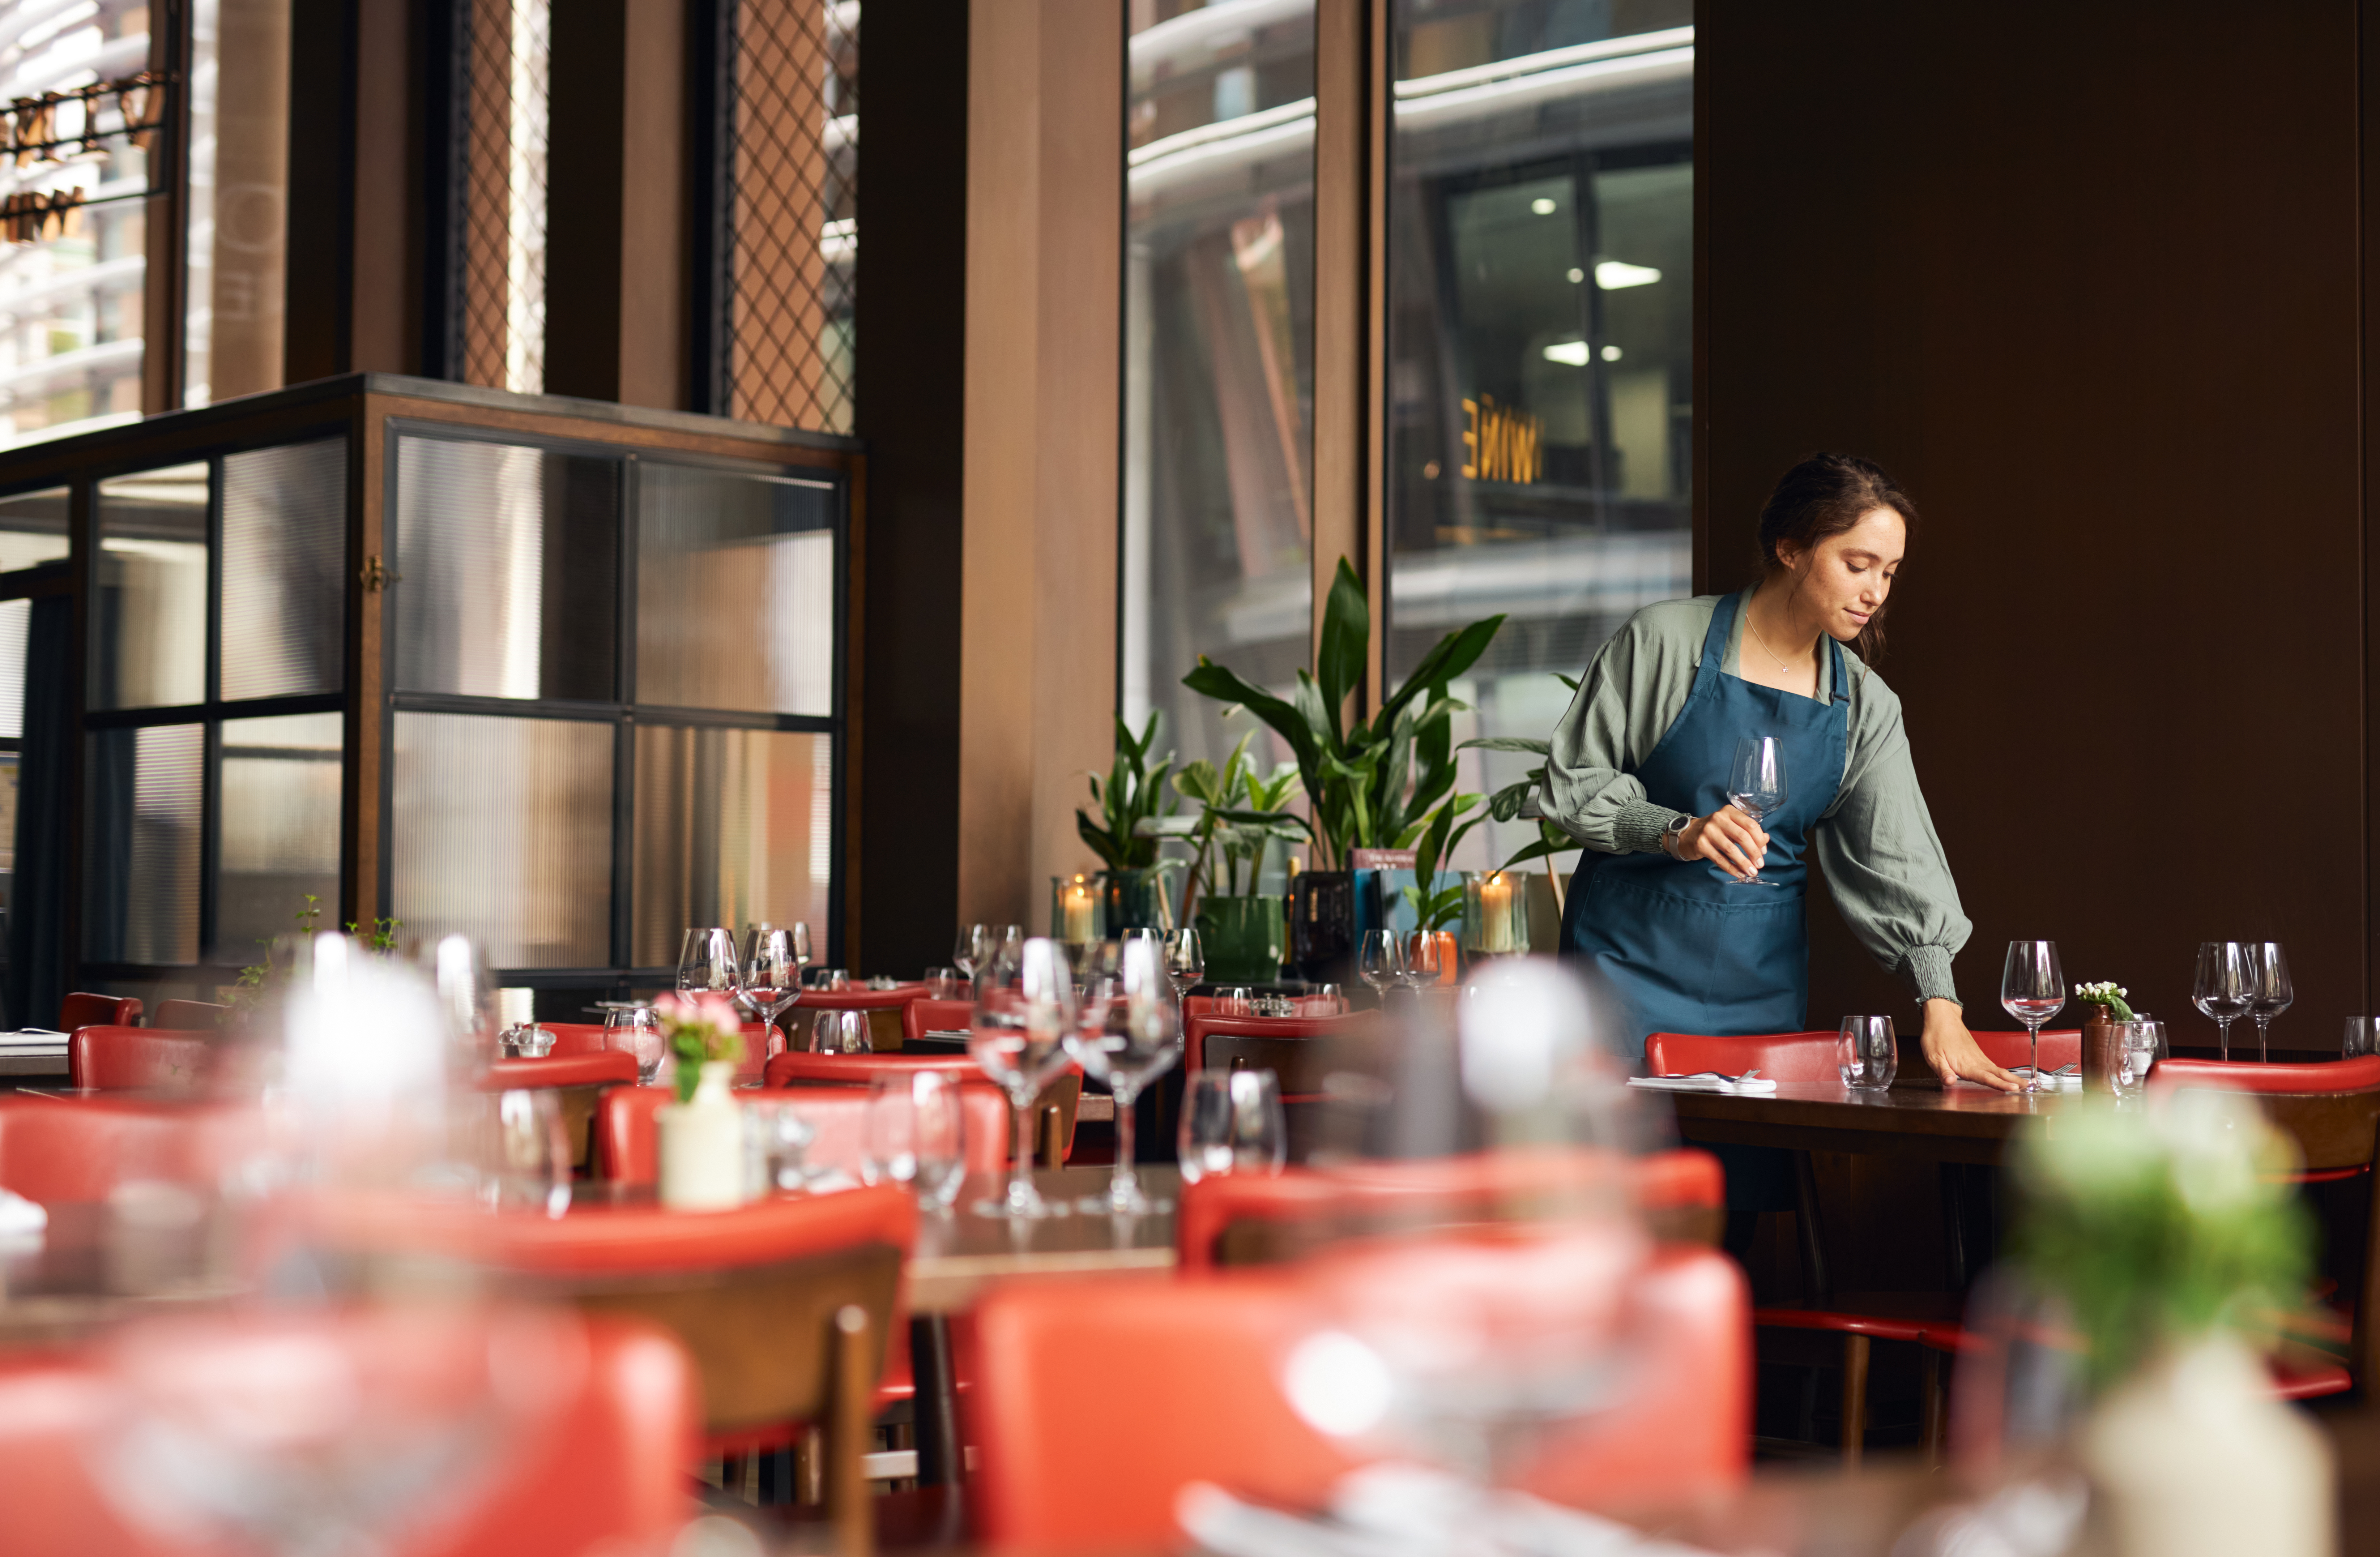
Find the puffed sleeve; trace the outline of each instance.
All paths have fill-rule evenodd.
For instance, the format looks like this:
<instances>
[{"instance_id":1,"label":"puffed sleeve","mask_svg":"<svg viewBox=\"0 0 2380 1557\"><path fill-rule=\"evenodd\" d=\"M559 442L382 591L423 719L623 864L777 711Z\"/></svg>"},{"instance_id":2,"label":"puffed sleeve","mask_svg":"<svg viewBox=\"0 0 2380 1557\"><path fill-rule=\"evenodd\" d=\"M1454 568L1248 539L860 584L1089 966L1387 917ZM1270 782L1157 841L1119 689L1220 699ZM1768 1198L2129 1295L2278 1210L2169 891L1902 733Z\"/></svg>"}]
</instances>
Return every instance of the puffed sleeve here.
<instances>
[{"instance_id":1,"label":"puffed sleeve","mask_svg":"<svg viewBox=\"0 0 2380 1557\"><path fill-rule=\"evenodd\" d=\"M1656 851L1663 830L1679 813L1648 801L1642 782L1625 770L1640 763L1675 718L1692 687L1694 659L1674 639L1697 648L1701 638L1691 631L1691 620L1670 622L1697 602L1677 602L1637 614L1598 649L1552 739L1538 809L1587 848L1611 854ZM1700 618L1706 623L1709 608L1704 604Z\"/></svg>"},{"instance_id":2,"label":"puffed sleeve","mask_svg":"<svg viewBox=\"0 0 2380 1557\"><path fill-rule=\"evenodd\" d=\"M1920 1001L1937 996L1957 1002L1951 962L1972 932L1916 777L1898 698L1872 672L1864 674L1845 784L1814 832L1813 846L1830 894L1849 928L1880 965L1907 978Z\"/></svg>"}]
</instances>

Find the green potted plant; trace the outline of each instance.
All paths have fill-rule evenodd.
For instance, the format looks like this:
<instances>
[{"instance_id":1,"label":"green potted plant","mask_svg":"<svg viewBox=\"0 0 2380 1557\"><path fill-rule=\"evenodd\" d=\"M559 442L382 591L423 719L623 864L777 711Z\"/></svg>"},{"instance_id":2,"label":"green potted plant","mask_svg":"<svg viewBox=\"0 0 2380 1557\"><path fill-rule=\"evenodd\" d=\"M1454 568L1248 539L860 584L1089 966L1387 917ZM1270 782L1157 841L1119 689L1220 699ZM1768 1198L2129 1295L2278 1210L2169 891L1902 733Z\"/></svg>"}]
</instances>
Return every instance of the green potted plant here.
<instances>
[{"instance_id":1,"label":"green potted plant","mask_svg":"<svg viewBox=\"0 0 2380 1557\"><path fill-rule=\"evenodd\" d=\"M1534 755L1542 760L1521 779L1489 795L1487 816L1503 824L1522 818L1530 801L1540 791L1550 755L1550 742L1542 738L1492 737L1465 741L1457 750L1496 751ZM1512 874L1516 866L1541 859L1548 861L1548 878L1557 914L1563 912L1566 884L1549 863L1554 856L1578 849L1579 843L1555 823L1541 816L1536 818L1536 838L1512 853L1498 869L1499 874ZM1574 694L1580 686L1580 679L1556 672L1558 678ZM1527 873L1521 873L1515 880L1524 882Z\"/></svg>"},{"instance_id":2,"label":"green potted plant","mask_svg":"<svg viewBox=\"0 0 2380 1557\"><path fill-rule=\"evenodd\" d=\"M1183 683L1201 694L1247 708L1290 744L1306 799L1314 858L1291 882L1291 958L1302 977L1346 983L1352 964L1354 915L1353 853L1357 849L1412 847L1426 824L1422 819L1454 786L1451 714L1463 706L1449 695L1448 685L1478 660L1505 620L1501 614L1472 623L1439 640L1402 684L1388 693L1371 719L1350 719L1345 706L1363 674L1369 648L1370 619L1364 586L1343 556L1327 597L1314 670L1299 670L1292 698L1281 698L1203 657Z\"/></svg>"},{"instance_id":3,"label":"green potted plant","mask_svg":"<svg viewBox=\"0 0 2380 1557\"><path fill-rule=\"evenodd\" d=\"M1174 790L1201 809L1181 832L1194 851L1183 899L1183 919L1199 932L1208 978L1226 983L1268 983L1279 977L1287 949L1281 897L1255 893L1266 850L1274 840L1292 841L1307 836L1305 821L1284 809L1299 791L1300 778L1294 763L1279 764L1269 776L1260 776L1248 752L1254 732L1242 738L1220 768L1203 759L1184 766L1173 777Z\"/></svg>"},{"instance_id":4,"label":"green potted plant","mask_svg":"<svg viewBox=\"0 0 2380 1557\"><path fill-rule=\"evenodd\" d=\"M1099 875L1103 923L1097 927L1101 935L1111 937L1128 928L1172 929L1172 918L1166 881L1167 864L1159 858L1163 822L1178 812L1180 803L1164 792L1174 757L1170 752L1152 769L1149 760L1162 716L1153 709L1138 735L1118 716L1113 762L1104 783L1097 773L1088 776L1093 802L1100 807L1099 822L1077 808L1078 834L1107 866ZM1063 925L1052 925L1052 935L1067 938Z\"/></svg>"}]
</instances>

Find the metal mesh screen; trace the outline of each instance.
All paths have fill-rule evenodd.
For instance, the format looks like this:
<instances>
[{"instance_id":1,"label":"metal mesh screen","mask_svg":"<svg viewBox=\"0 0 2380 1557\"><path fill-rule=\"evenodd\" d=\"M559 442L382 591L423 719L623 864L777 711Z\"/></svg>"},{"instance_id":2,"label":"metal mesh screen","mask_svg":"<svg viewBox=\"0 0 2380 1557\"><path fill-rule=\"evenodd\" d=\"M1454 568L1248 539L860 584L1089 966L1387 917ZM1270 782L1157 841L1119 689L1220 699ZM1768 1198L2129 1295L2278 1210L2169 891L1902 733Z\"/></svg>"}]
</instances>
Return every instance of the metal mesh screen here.
<instances>
[{"instance_id":1,"label":"metal mesh screen","mask_svg":"<svg viewBox=\"0 0 2380 1557\"><path fill-rule=\"evenodd\" d=\"M467 382L531 393L544 391L545 293L551 0L470 0L462 276L462 377Z\"/></svg>"},{"instance_id":2,"label":"metal mesh screen","mask_svg":"<svg viewBox=\"0 0 2380 1557\"><path fill-rule=\"evenodd\" d=\"M731 60L730 163L733 187L729 301L728 411L741 419L811 430L847 433L853 423L855 215L859 4L852 0L737 0Z\"/></svg>"}]
</instances>

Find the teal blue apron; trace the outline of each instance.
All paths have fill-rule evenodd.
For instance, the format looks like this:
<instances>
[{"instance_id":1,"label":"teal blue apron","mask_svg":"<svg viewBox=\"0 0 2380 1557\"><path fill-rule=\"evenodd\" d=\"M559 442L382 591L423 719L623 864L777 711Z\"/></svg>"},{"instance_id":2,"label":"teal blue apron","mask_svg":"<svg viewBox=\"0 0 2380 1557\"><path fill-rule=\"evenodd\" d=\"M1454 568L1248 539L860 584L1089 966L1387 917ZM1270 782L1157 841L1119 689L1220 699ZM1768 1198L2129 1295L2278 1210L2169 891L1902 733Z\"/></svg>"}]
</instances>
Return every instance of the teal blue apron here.
<instances>
[{"instance_id":1,"label":"teal blue apron","mask_svg":"<svg viewBox=\"0 0 2380 1557\"><path fill-rule=\"evenodd\" d=\"M1805 897L1809 832L1835 799L1842 777L1849 727L1849 681L1841 646L1828 638L1830 696L1824 702L1745 681L1721 669L1730 629L1748 593L1721 599L1713 614L1689 699L1666 734L1634 772L1652 803L1703 816L1728 803L1726 789L1737 743L1744 736L1776 735L1783 743L1788 782L1785 803L1763 822L1770 839L1761 875L1782 886L1742 884L1706 861L1680 862L1662 851L1611 855L1585 850L1569 891L1563 926L1564 954L1585 960L1620 1019L1617 1048L1641 1062L1646 1035L1657 1031L1715 1036L1800 1032L1806 1023L1808 947ZM1770 1201L1776 1153L1764 1151L1759 1162L1727 1152L1731 1204Z\"/></svg>"}]
</instances>

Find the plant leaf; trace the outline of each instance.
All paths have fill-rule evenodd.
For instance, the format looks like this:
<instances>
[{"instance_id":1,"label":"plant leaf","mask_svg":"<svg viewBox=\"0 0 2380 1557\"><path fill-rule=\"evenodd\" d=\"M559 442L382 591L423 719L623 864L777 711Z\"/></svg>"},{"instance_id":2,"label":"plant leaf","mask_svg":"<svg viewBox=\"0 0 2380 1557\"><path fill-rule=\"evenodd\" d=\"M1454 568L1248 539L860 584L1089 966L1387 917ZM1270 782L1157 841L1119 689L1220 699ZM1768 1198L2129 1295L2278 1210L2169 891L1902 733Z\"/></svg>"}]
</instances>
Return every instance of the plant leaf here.
<instances>
[{"instance_id":1,"label":"plant leaf","mask_svg":"<svg viewBox=\"0 0 2380 1557\"><path fill-rule=\"evenodd\" d=\"M1530 738L1506 737L1469 739L1460 743L1458 750L1475 749L1550 756L1550 741Z\"/></svg>"},{"instance_id":2,"label":"plant leaf","mask_svg":"<svg viewBox=\"0 0 2380 1557\"><path fill-rule=\"evenodd\" d=\"M1425 657L1406 682L1382 704L1381 717L1392 714L1426 689L1445 686L1477 661L1507 618L1500 613L1470 624L1441 639Z\"/></svg>"},{"instance_id":3,"label":"plant leaf","mask_svg":"<svg viewBox=\"0 0 2380 1557\"><path fill-rule=\"evenodd\" d=\"M1341 557L1326 602L1317 660L1317 675L1322 698L1329 711L1329 726L1335 735L1340 730L1341 710L1362 676L1368 649L1370 623L1366 593L1345 556Z\"/></svg>"}]
</instances>

